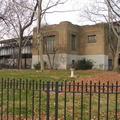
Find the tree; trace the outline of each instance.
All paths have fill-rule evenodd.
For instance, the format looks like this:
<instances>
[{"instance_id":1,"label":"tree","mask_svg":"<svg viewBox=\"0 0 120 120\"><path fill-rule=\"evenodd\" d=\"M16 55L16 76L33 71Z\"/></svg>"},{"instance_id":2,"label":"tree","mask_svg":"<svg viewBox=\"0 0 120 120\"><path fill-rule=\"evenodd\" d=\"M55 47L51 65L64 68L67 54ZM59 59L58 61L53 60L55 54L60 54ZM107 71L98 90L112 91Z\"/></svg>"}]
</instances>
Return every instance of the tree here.
<instances>
[{"instance_id":1,"label":"tree","mask_svg":"<svg viewBox=\"0 0 120 120\"><path fill-rule=\"evenodd\" d=\"M15 0L13 0L14 2L24 8L26 8L32 11L37 14L37 32L38 38L37 36L38 40L39 50L40 59L41 69L40 67L41 71L44 71L44 66L43 51L43 38L41 28L42 20L47 12L47 11L56 6L60 4L64 4L67 0L45 0L47 1L41 0L35 0L38 2L37 11L37 12L33 9L25 5L23 5L19 2L18 2Z\"/></svg>"},{"instance_id":2,"label":"tree","mask_svg":"<svg viewBox=\"0 0 120 120\"><path fill-rule=\"evenodd\" d=\"M109 39L110 47L112 52L113 58L113 71L118 71L118 60L119 56L120 42L120 11L119 13L120 9L120 1L118 0L97 0L93 5L93 3L89 6L91 7L86 6L83 13L85 14L81 17L87 17L87 19L91 21L96 23L101 22L107 22L109 26ZM112 38L113 34L115 36L114 39Z\"/></svg>"},{"instance_id":3,"label":"tree","mask_svg":"<svg viewBox=\"0 0 120 120\"><path fill-rule=\"evenodd\" d=\"M2 25L3 23L7 25L6 20L5 22L6 18L5 15L7 14L8 10L9 2L8 4L6 0L2 1L2 0L0 2L0 24ZM2 34L3 28L2 27L1 25L0 27L0 39L3 39L4 34Z\"/></svg>"},{"instance_id":4,"label":"tree","mask_svg":"<svg viewBox=\"0 0 120 120\"><path fill-rule=\"evenodd\" d=\"M43 44L42 46L43 42L43 38L41 28L41 22L44 15L46 14L47 10L48 10L58 5L59 4L63 4L67 1L63 1L62 3L62 0L58 0L54 2L53 0L48 0L47 4L45 5L44 6L45 7L42 7L43 5L43 0L38 0L38 10L37 17L38 19L37 30L39 45L39 52L40 56L41 70L42 72L44 70L44 66L43 53Z\"/></svg>"},{"instance_id":5,"label":"tree","mask_svg":"<svg viewBox=\"0 0 120 120\"><path fill-rule=\"evenodd\" d=\"M119 59L120 42L120 12L119 14L120 9L119 4L120 6L120 1L114 0L105 0L105 2L108 8L108 15L109 27L109 31L111 34L111 30L113 32L116 38L117 38L115 48L112 43L114 42L112 41L113 39L112 40L110 36L110 40L109 38L110 41L110 44L113 55L114 60L113 62L114 66L113 71L118 71L119 69L118 59Z\"/></svg>"},{"instance_id":6,"label":"tree","mask_svg":"<svg viewBox=\"0 0 120 120\"><path fill-rule=\"evenodd\" d=\"M8 5L6 1L0 1L0 9L1 7L0 16L0 22L4 21L6 19L4 17L8 10ZM3 8L3 6L4 6L4 7Z\"/></svg>"},{"instance_id":7,"label":"tree","mask_svg":"<svg viewBox=\"0 0 120 120\"><path fill-rule=\"evenodd\" d=\"M21 66L22 62L22 55L21 57L22 53L21 55L22 48L24 45L24 41L23 43L24 37L26 34L24 33L27 33L27 36L29 36L29 34L27 30L31 29L30 28L30 27L35 19L34 20L35 12L33 12L36 11L38 3L33 0L31 5L29 1L30 0L23 1L21 0L20 3L21 5L25 5L30 7L35 10L33 11L26 9L28 8L24 8L20 6L13 2L8 1L6 2L9 2L9 8L8 6L9 11L5 14L4 18L6 18L5 21L8 24L6 25L5 23L4 28L7 35L8 36L15 39L17 41L18 45L18 61L17 59L18 66L17 64L18 69L21 69L22 65Z\"/></svg>"}]
</instances>

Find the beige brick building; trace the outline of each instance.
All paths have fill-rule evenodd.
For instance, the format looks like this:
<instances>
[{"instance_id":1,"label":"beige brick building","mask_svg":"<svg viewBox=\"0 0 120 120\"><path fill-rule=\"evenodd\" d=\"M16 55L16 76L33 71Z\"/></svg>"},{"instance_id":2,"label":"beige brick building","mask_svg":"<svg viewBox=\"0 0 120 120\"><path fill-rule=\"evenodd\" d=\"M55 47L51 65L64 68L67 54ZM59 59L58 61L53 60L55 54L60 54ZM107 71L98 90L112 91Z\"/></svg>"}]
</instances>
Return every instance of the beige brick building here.
<instances>
[{"instance_id":1,"label":"beige brick building","mask_svg":"<svg viewBox=\"0 0 120 120\"><path fill-rule=\"evenodd\" d=\"M49 69L50 65L49 61L50 59L52 65L53 61L54 61L53 69L69 69L74 65L75 68L77 68L77 62L85 57L87 59L92 59L90 60L94 63L93 69L98 69L107 70L112 66L112 62L113 62L108 40L109 35L108 34L108 25L104 23L99 24L82 26L74 25L71 23L66 21L60 23L56 25L51 25L43 27L42 30L43 42L43 46L44 60L47 64L46 68ZM39 62L39 54L36 28L34 28L32 36L25 36L28 37L28 43L24 46L22 48L22 68L34 68L33 66ZM9 39L9 40L0 41L0 65L3 67L15 68L17 64L18 43L13 39ZM23 40L23 44L25 42L27 40Z\"/></svg>"},{"instance_id":2,"label":"beige brick building","mask_svg":"<svg viewBox=\"0 0 120 120\"><path fill-rule=\"evenodd\" d=\"M50 25L42 28L43 34L43 44L44 60L47 64L47 68L49 68L48 56L46 55L49 54L52 62L53 55L53 51L56 50L55 55L54 65L54 69L70 69L72 64L74 64L76 68L77 61L84 58L92 60L94 64L93 68L98 69L108 70L109 65L112 64L112 60L109 48L108 39L108 28L107 24L102 23L100 24L90 25L82 26L74 25L71 23L66 21L56 25ZM32 58L32 69L34 64L38 63L39 59L38 43L37 40L36 29L35 27L33 34L33 39Z\"/></svg>"}]
</instances>

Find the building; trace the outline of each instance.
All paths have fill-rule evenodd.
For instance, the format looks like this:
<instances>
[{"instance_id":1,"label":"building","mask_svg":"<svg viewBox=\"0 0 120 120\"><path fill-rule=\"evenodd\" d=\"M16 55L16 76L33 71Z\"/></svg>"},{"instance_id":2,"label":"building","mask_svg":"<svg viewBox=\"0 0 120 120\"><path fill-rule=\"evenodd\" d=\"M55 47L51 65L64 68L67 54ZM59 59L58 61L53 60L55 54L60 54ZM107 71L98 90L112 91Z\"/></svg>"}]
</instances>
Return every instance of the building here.
<instances>
[{"instance_id":1,"label":"building","mask_svg":"<svg viewBox=\"0 0 120 120\"><path fill-rule=\"evenodd\" d=\"M82 59L85 57L86 59L90 59L92 60L94 65L92 69L97 69L108 70L112 64L112 56L109 48L108 37L108 25L104 23L99 24L82 26L74 25L72 23L65 21L66 22L62 22L59 24L46 26L42 28L43 40L43 46L44 60L47 64L46 68L50 68L49 60L50 62L51 60L52 67L55 69L69 69L74 65L75 68L77 68L77 64L78 60ZM23 62L24 60L23 68L26 68L28 62L30 67L34 69L33 65L38 63L39 61L39 54L37 38L37 29L35 28L34 27L33 34L30 44L27 44L26 52L27 53L23 52ZM5 54L4 55L2 51L7 51L7 48L4 48L3 45L0 45L0 59L3 63L4 59L8 59ZM1 41L0 44L4 44L4 41ZM30 52L28 54L27 50L29 48L30 50L29 49ZM28 61L31 61L31 64L26 60L29 59ZM12 53L13 55L13 52L9 53L11 54ZM30 57L25 57L25 56L29 56ZM53 62L54 60L54 64L52 64ZM25 47L24 50L22 51L25 51Z\"/></svg>"},{"instance_id":2,"label":"building","mask_svg":"<svg viewBox=\"0 0 120 120\"><path fill-rule=\"evenodd\" d=\"M46 39L48 52L51 56L52 59L53 55L52 52L55 47L57 50L55 54L55 60L54 69L70 69L71 65L73 64L77 64L78 60L82 59L85 57L86 59L90 59L93 61L94 65L94 67L92 68L99 69L108 70L108 65L109 59L111 59L109 54L108 35L108 27L106 24L100 23L102 24L90 25L82 26L74 25L69 22L61 22L61 23L57 25L53 25L47 26L43 28L43 32L44 40ZM36 27L34 30L33 38L34 40L33 45L32 60L32 64L34 64L38 62L39 58L38 53L38 49L34 47L37 46L36 31ZM44 53L44 59L48 64L48 60L47 55L45 49L43 49ZM44 48L46 47L44 43Z\"/></svg>"},{"instance_id":3,"label":"building","mask_svg":"<svg viewBox=\"0 0 120 120\"><path fill-rule=\"evenodd\" d=\"M9 40L4 40L0 41L0 68L17 68L17 62L18 48L18 44L17 39L7 39ZM22 42L23 46L22 47L22 68L31 68L32 58L31 60L32 56L32 36L27 36L29 37L24 37L24 40Z\"/></svg>"}]
</instances>

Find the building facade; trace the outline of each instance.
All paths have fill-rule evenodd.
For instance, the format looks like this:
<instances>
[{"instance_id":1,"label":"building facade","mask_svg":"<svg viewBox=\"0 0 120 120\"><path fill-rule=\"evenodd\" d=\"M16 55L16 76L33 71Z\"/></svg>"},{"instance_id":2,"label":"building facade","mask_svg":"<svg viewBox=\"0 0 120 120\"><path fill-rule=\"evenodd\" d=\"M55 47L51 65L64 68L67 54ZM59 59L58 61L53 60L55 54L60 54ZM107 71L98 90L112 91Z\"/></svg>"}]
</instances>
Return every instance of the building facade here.
<instances>
[{"instance_id":1,"label":"building facade","mask_svg":"<svg viewBox=\"0 0 120 120\"><path fill-rule=\"evenodd\" d=\"M19 41L18 43L17 39L7 39L9 40L4 40L0 41L0 68L17 68L17 60L19 48L18 45L19 47ZM31 68L32 58L32 40L33 42L32 36L28 36L27 38L26 36L22 42L22 57L21 55L22 59L22 68Z\"/></svg>"},{"instance_id":2,"label":"building facade","mask_svg":"<svg viewBox=\"0 0 120 120\"><path fill-rule=\"evenodd\" d=\"M54 69L70 69L73 64L76 69L77 65L77 62L85 57L87 59L91 59L91 60L93 63L94 64L93 69L97 69L108 70L109 64L109 60L111 60L111 58L108 41L108 28L107 24L102 24L104 23L99 24L82 26L74 25L69 22L65 21L67 22L61 22L60 24L56 25L50 25L45 27L44 26L42 30L43 38L43 46L44 60L47 64L48 65L47 68L51 67L49 65L48 53L49 55L52 63L52 60L55 54L54 63ZM33 34L33 41L32 60L32 69L34 64L38 63L39 59L39 54L37 38L36 29L35 27ZM57 50L54 52L52 51Z\"/></svg>"},{"instance_id":3,"label":"building facade","mask_svg":"<svg viewBox=\"0 0 120 120\"><path fill-rule=\"evenodd\" d=\"M112 54L111 50L109 46L109 42L108 25L104 23L97 24L93 25L88 25L82 26L74 25L71 23L67 21L54 25L52 25L46 26L42 28L42 34L43 42L42 40L43 52L44 60L46 63L46 69L51 69L49 68L56 69L69 69L73 66L76 70L78 67L78 60L80 60L84 58L91 60L94 64L93 69L110 70L112 67L113 61ZM34 64L36 64L40 61L39 52L39 43L37 37L37 28L34 28L32 36L25 37L23 41L22 52L22 68L34 68ZM16 68L17 62L18 46L18 42L14 39L8 39L10 40L6 40L0 41L0 68L5 68L3 67L12 68ZM120 64L120 59L118 61Z\"/></svg>"}]
</instances>

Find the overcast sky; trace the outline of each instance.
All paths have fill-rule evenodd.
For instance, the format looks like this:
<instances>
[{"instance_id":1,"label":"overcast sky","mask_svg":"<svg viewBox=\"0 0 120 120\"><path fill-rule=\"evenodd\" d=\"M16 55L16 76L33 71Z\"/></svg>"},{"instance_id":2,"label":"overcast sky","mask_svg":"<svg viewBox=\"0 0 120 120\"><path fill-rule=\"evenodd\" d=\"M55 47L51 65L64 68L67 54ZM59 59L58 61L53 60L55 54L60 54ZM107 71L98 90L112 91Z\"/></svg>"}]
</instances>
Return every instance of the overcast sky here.
<instances>
[{"instance_id":1,"label":"overcast sky","mask_svg":"<svg viewBox=\"0 0 120 120\"><path fill-rule=\"evenodd\" d=\"M50 13L46 15L46 19L48 24L58 24L62 21L69 21L73 23L74 24L76 24L81 25L82 23L80 20L80 12L84 7L84 5L86 5L90 3L91 2L93 1L91 0L70 0L70 1L65 3L64 5L60 5L56 7L53 9L50 10L53 11L61 11L74 10L78 10L80 11L66 12L60 12ZM87 24L86 22L85 24Z\"/></svg>"}]
</instances>

